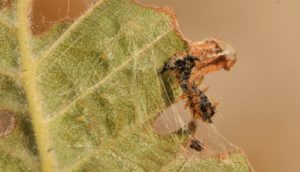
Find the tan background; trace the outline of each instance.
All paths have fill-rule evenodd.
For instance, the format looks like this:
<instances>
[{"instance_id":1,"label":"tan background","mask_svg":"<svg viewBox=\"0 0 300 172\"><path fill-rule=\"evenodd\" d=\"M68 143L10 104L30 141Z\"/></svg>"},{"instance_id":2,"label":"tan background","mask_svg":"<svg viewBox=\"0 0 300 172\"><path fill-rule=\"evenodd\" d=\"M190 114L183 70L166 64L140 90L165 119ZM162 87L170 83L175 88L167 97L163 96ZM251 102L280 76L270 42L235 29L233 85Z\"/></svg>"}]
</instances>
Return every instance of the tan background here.
<instances>
[{"instance_id":1,"label":"tan background","mask_svg":"<svg viewBox=\"0 0 300 172\"><path fill-rule=\"evenodd\" d=\"M221 102L218 111L218 115L215 119L215 125L230 141L244 149L256 171L261 172L295 172L300 171L300 110L299 106L300 92L300 72L299 68L300 62L300 51L298 40L300 36L300 0L294 0L184 0L142 0L149 4L160 5L172 7L177 14L180 26L185 36L193 40L199 40L214 36L221 37L232 44L238 51L238 61L231 73L221 72L208 76L204 84L210 86L209 95L214 97ZM35 32L40 32L51 23L66 17L71 18L80 14L84 9L88 8L90 0L36 0L33 19Z\"/></svg>"}]
</instances>

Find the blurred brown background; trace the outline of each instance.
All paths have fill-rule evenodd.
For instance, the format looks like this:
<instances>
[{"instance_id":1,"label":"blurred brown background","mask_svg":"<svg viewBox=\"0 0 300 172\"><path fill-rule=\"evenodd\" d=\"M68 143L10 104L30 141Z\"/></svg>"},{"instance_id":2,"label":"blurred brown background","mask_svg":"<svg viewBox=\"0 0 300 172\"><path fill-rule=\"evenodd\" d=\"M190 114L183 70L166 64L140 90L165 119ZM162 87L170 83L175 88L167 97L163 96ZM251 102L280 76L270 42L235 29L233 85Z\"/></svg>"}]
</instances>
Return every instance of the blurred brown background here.
<instances>
[{"instance_id":1,"label":"blurred brown background","mask_svg":"<svg viewBox=\"0 0 300 172\"><path fill-rule=\"evenodd\" d=\"M210 88L208 94L221 102L215 122L216 126L226 138L243 149L249 158L252 165L259 172L293 172L300 171L300 115L299 101L300 97L300 72L299 68L300 60L300 50L298 40L300 36L300 0L228 0L224 1L216 0L141 0L148 4L171 7L176 12L180 26L184 35L189 39L196 40L217 36L222 38L233 45L238 50L238 61L231 72L219 72L208 76L205 82ZM52 23L64 18L71 19L79 15L87 9L93 0L35 0L33 11L33 26L36 33L42 31Z\"/></svg>"}]
</instances>

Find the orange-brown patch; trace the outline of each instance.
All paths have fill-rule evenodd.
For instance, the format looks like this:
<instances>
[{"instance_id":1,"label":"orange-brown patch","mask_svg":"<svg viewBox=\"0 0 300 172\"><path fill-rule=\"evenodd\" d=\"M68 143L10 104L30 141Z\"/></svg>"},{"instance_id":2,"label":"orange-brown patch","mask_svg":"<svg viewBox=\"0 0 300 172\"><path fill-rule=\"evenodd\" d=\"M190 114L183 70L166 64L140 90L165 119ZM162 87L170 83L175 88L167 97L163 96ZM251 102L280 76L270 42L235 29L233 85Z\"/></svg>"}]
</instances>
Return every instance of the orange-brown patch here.
<instances>
[{"instance_id":1,"label":"orange-brown patch","mask_svg":"<svg viewBox=\"0 0 300 172\"><path fill-rule=\"evenodd\" d=\"M16 127L16 123L17 123L16 121L15 114L9 111L4 109L0 109L0 138L6 136L14 131Z\"/></svg>"}]
</instances>

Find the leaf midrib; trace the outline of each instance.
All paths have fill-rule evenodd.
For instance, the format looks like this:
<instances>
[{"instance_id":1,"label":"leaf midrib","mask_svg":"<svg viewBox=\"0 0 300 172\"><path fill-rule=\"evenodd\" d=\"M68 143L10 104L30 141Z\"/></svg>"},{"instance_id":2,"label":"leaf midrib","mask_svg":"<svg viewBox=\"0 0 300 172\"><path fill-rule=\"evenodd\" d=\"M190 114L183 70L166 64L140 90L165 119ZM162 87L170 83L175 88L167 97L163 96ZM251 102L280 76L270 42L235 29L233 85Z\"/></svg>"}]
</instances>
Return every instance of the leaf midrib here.
<instances>
[{"instance_id":1,"label":"leaf midrib","mask_svg":"<svg viewBox=\"0 0 300 172\"><path fill-rule=\"evenodd\" d=\"M54 171L53 168L53 157L48 153L48 149L50 146L50 141L48 137L49 134L48 127L43 121L43 117L39 97L36 91L36 80L32 80L32 76L35 76L36 71L36 67L33 52L31 45L31 32L29 26L30 26L29 15L29 10L31 6L31 0L18 0L16 6L17 4L17 21L18 25L17 30L17 36L20 49L20 65L23 70L22 74L22 78L24 89L28 103L29 111L31 115L31 119L35 135L36 143L38 148L40 160L40 164L42 171L47 172Z\"/></svg>"}]
</instances>

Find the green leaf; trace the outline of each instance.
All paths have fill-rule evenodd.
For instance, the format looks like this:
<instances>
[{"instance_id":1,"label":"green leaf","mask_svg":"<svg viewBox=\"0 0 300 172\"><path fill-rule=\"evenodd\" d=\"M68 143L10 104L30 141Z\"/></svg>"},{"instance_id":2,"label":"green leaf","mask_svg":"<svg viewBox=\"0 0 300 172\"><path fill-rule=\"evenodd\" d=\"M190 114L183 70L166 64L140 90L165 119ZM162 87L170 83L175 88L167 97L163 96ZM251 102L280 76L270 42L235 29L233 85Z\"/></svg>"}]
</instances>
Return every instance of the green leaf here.
<instances>
[{"instance_id":1,"label":"green leaf","mask_svg":"<svg viewBox=\"0 0 300 172\"><path fill-rule=\"evenodd\" d=\"M245 156L233 154L229 159L237 166L230 164L221 165L214 159L190 161L181 152L182 147L188 138L184 135L172 134L168 136L159 136L153 131L152 123L159 112L166 107L165 92L159 72L164 62L176 52L187 50L187 42L183 40L176 28L172 17L161 10L144 7L130 0L103 0L98 2L76 21L71 24L59 24L40 36L33 36L30 31L30 21L29 16L30 0L16 0L10 2L10 6L1 8L0 17L0 113L7 110L14 115L17 121L16 129L12 131L6 136L0 139L0 171L122 171L172 171L180 169L184 171L229 171L237 167L243 171L249 171ZM169 95L173 90L166 90ZM181 166L188 162L188 167Z\"/></svg>"}]
</instances>

